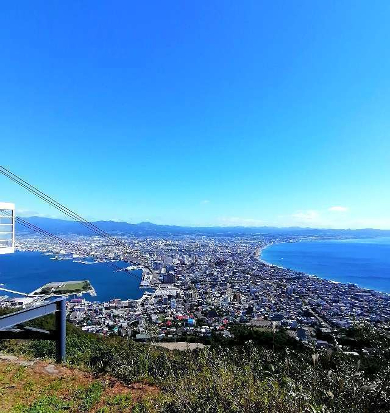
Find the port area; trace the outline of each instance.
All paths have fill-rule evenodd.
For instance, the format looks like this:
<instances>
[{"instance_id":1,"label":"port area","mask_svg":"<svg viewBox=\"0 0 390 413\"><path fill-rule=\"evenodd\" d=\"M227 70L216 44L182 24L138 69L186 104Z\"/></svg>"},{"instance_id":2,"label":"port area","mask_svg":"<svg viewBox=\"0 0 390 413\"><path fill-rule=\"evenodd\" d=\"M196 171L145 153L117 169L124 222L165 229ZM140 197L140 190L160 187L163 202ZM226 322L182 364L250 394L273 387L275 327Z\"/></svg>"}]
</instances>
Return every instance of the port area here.
<instances>
[{"instance_id":1,"label":"port area","mask_svg":"<svg viewBox=\"0 0 390 413\"><path fill-rule=\"evenodd\" d=\"M125 268L124 271L129 272L137 270L141 270L142 272L142 278L140 284L140 288L153 288L157 285L159 284L159 280L158 275L152 270L148 267L144 266L140 266L132 265Z\"/></svg>"}]
</instances>

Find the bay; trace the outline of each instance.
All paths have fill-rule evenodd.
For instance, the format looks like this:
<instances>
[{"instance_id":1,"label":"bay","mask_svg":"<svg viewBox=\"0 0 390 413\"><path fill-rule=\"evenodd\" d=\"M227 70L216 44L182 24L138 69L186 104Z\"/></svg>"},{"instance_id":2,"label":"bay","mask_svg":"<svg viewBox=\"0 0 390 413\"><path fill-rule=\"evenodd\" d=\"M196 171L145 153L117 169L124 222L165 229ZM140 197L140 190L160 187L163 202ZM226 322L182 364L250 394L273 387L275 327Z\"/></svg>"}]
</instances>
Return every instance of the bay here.
<instances>
[{"instance_id":1,"label":"bay","mask_svg":"<svg viewBox=\"0 0 390 413\"><path fill-rule=\"evenodd\" d=\"M390 293L390 238L384 238L314 241L309 241L273 244L262 250L261 259L271 264L303 272L343 283L352 283L364 288Z\"/></svg>"},{"instance_id":2,"label":"bay","mask_svg":"<svg viewBox=\"0 0 390 413\"><path fill-rule=\"evenodd\" d=\"M51 260L49 256L43 254L38 252L15 252L14 254L0 255L0 283L3 287L17 291L28 293L49 282L54 281L89 280L97 293L96 298L85 294L85 298L92 301L107 301L114 298L127 299L137 299L141 297L144 290L139 288L141 274L142 270L137 270L130 272L115 272L107 265L103 263L96 263L88 265L75 262L71 260ZM7 295L11 296L12 294L0 291L0 295Z\"/></svg>"}]
</instances>

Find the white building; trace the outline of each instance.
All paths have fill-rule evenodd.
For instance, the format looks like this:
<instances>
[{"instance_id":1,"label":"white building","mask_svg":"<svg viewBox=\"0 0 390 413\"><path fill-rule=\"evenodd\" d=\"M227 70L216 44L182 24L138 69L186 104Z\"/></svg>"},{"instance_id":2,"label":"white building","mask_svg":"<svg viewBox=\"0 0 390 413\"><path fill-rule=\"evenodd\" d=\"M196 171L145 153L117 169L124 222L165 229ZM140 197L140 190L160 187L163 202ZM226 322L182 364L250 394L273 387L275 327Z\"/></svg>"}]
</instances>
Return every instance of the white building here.
<instances>
[{"instance_id":1,"label":"white building","mask_svg":"<svg viewBox=\"0 0 390 413\"><path fill-rule=\"evenodd\" d=\"M14 253L15 241L15 204L0 202L0 254Z\"/></svg>"}]
</instances>

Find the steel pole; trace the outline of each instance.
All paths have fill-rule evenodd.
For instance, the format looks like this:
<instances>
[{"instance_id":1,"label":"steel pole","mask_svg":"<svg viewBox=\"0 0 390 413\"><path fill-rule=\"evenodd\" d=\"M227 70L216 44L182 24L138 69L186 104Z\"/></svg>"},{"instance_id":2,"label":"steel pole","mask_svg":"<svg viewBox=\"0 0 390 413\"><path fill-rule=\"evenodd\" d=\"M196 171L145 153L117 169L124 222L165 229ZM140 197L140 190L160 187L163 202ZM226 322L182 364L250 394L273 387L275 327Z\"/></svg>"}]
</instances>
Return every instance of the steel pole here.
<instances>
[{"instance_id":1,"label":"steel pole","mask_svg":"<svg viewBox=\"0 0 390 413\"><path fill-rule=\"evenodd\" d=\"M63 299L57 302L56 321L57 338L56 343L56 359L57 363L61 363L65 361L66 357L66 301L64 297Z\"/></svg>"}]
</instances>

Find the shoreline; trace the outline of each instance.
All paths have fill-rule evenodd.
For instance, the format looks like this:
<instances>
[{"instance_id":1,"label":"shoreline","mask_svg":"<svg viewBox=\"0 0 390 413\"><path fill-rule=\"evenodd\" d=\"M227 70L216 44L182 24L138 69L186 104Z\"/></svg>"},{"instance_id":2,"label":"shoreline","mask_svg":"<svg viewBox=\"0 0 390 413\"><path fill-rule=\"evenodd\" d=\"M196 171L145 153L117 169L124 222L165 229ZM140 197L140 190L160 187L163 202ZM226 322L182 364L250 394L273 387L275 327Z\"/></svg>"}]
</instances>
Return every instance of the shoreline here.
<instances>
[{"instance_id":1,"label":"shoreline","mask_svg":"<svg viewBox=\"0 0 390 413\"><path fill-rule=\"evenodd\" d=\"M52 257L58 254L53 251L37 249L22 249L18 248L14 254L31 254L31 259L35 259L34 256L47 260L48 263L52 263L57 266L59 262L67 267L55 271L50 279L44 279L35 286L31 286L31 291L36 291L46 283L55 282L58 277L67 281L77 281L81 278L86 279L91 283L92 289L82 293L82 298L90 302L97 302L102 303L111 301L116 299L127 300L141 300L146 291L153 287L142 288L140 284L143 276L135 280L134 285L129 286L134 293L120 299L121 294L115 295L109 298L104 297L105 293L103 286L105 277L100 270L107 271L114 276L121 273L125 280L134 278L131 273L134 271L128 271L126 275L124 271L117 272L105 267L106 262L111 262L113 261L94 261L94 265L85 265L76 258L54 260ZM3 281L5 282L4 287L10 286L12 279L8 279ZM30 286L18 287L23 291L25 289L29 290ZM80 298L79 294L74 294L74 298ZM45 266L44 277L48 274ZM83 270L77 271L78 265ZM18 290L17 286L9 289ZM21 283L19 277L16 282ZM26 294L31 294L30 291L26 291ZM11 266L12 270L14 270L15 266ZM73 266L76 269L68 268ZM134 299L130 295L135 295ZM22 270L23 274L27 271ZM85 271L89 272L86 275ZM12 285L16 284L13 281Z\"/></svg>"},{"instance_id":2,"label":"shoreline","mask_svg":"<svg viewBox=\"0 0 390 413\"><path fill-rule=\"evenodd\" d=\"M284 266L271 263L262 258L262 255L265 250L275 245L286 244L293 244L303 242L314 242L337 241L347 241L360 240L360 238L350 238L346 239L315 239L290 241L288 242L284 241L276 242L272 242L261 248L259 250L258 258L260 262L269 267L275 267L286 271L290 271L303 274L308 277L312 278L316 278L337 284L349 285L353 285L358 288L365 291L374 291L378 293L390 296L390 292L383 291L373 288L365 287L358 284L354 282L347 282L339 281L316 274L311 274L305 271L297 269L289 268ZM368 238L371 239L376 239L374 238Z\"/></svg>"}]
</instances>

